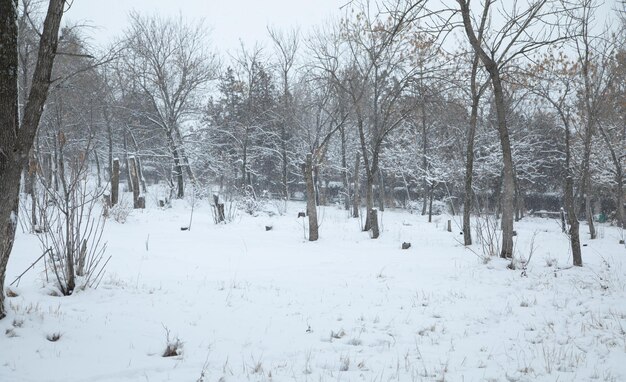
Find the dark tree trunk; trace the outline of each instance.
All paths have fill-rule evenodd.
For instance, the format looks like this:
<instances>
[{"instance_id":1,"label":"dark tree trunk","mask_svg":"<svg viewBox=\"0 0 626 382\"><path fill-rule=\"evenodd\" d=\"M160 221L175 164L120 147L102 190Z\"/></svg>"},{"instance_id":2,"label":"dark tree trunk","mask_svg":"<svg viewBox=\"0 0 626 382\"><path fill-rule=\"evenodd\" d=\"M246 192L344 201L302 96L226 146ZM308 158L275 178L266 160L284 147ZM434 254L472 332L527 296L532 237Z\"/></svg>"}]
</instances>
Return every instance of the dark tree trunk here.
<instances>
[{"instance_id":1,"label":"dark tree trunk","mask_svg":"<svg viewBox=\"0 0 626 382\"><path fill-rule=\"evenodd\" d=\"M102 183L101 180L101 168L99 158L97 151L97 150L94 149L93 152L96 165L97 173L97 187L100 188Z\"/></svg>"},{"instance_id":2,"label":"dark tree trunk","mask_svg":"<svg viewBox=\"0 0 626 382\"><path fill-rule=\"evenodd\" d=\"M472 245L471 228L471 221L470 223L473 195L472 183L473 181L474 147L475 135L478 115L479 97L475 92L476 73L478 62L478 56L476 55L474 59L472 74L472 91L473 95L467 140L466 155L466 166L464 190L463 217L463 227L464 245Z\"/></svg>"},{"instance_id":3,"label":"dark tree trunk","mask_svg":"<svg viewBox=\"0 0 626 382\"><path fill-rule=\"evenodd\" d=\"M348 171L347 166L346 143L345 129L340 127L341 139L341 158L342 168L341 172L344 194L345 192L344 203L344 207L346 211L350 210L350 195L351 197L350 189L350 185Z\"/></svg>"},{"instance_id":4,"label":"dark tree trunk","mask_svg":"<svg viewBox=\"0 0 626 382\"><path fill-rule=\"evenodd\" d=\"M318 230L317 209L316 200L315 183L313 177L313 171L314 173L313 165L312 154L307 154L306 160L303 166L305 180L307 193L307 213L309 225L309 241L317 241L319 233Z\"/></svg>"},{"instance_id":5,"label":"dark tree trunk","mask_svg":"<svg viewBox=\"0 0 626 382\"><path fill-rule=\"evenodd\" d=\"M571 139L568 125L566 122L565 129L566 157L565 170L565 209L567 213L567 219L569 226L569 235L574 267L575 266L583 266L582 260L579 233L579 222L576 215L574 188L573 171L571 167Z\"/></svg>"},{"instance_id":6,"label":"dark tree trunk","mask_svg":"<svg viewBox=\"0 0 626 382\"><path fill-rule=\"evenodd\" d=\"M421 122L422 128L422 171L424 171L424 175L422 181L423 202L422 207L422 216L426 215L427 211L427 206L429 195L429 189L430 187L427 178L427 172L428 164L427 155L428 145L427 126L426 121L424 100L422 104Z\"/></svg>"},{"instance_id":7,"label":"dark tree trunk","mask_svg":"<svg viewBox=\"0 0 626 382\"><path fill-rule=\"evenodd\" d=\"M120 159L116 158L112 160L111 183L111 204L112 206L116 205L119 201L119 193L120 167L119 160Z\"/></svg>"},{"instance_id":8,"label":"dark tree trunk","mask_svg":"<svg viewBox=\"0 0 626 382\"><path fill-rule=\"evenodd\" d=\"M354 171L354 183L353 190L352 213L352 218L359 218L359 210L361 202L360 197L360 180L359 173L360 155L357 151L356 155Z\"/></svg>"},{"instance_id":9,"label":"dark tree trunk","mask_svg":"<svg viewBox=\"0 0 626 382\"><path fill-rule=\"evenodd\" d=\"M432 209L434 190L434 184L432 185L430 185L428 196L429 197L428 212L428 222L431 223L432 221Z\"/></svg>"},{"instance_id":10,"label":"dark tree trunk","mask_svg":"<svg viewBox=\"0 0 626 382\"><path fill-rule=\"evenodd\" d=\"M385 194L384 185L385 187L383 171L380 168L378 172L379 173L378 182L379 190L378 188L379 202L379 209L382 213L384 210L384 204Z\"/></svg>"},{"instance_id":11,"label":"dark tree trunk","mask_svg":"<svg viewBox=\"0 0 626 382\"><path fill-rule=\"evenodd\" d=\"M372 217L372 212L374 209L374 202L373 198L374 194L373 187L373 180L370 176L366 176L366 217L365 222L364 231L368 231L372 228L372 224L374 224Z\"/></svg>"},{"instance_id":12,"label":"dark tree trunk","mask_svg":"<svg viewBox=\"0 0 626 382\"><path fill-rule=\"evenodd\" d=\"M184 186L183 173L177 148L173 148L172 152L174 165L172 172L172 176L177 186L177 198L180 199L184 198Z\"/></svg>"},{"instance_id":13,"label":"dark tree trunk","mask_svg":"<svg viewBox=\"0 0 626 382\"><path fill-rule=\"evenodd\" d=\"M0 131L0 319L6 316L4 301L5 296L4 285L7 265L13 246L18 215L20 181L22 168L28 161L29 152L32 147L48 92L53 62L57 46L59 28L65 2L61 0L51 0L47 12L40 40L37 62L28 99L24 109L21 127L18 118L18 57L17 0L0 0L0 69Z\"/></svg>"}]
</instances>

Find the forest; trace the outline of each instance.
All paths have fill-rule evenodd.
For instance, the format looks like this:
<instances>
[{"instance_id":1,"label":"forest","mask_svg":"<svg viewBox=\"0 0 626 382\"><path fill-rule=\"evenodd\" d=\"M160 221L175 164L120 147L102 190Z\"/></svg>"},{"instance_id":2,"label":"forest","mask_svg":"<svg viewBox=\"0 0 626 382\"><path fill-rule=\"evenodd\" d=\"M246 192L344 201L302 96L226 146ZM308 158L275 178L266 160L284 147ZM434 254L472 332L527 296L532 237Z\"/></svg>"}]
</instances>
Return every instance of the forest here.
<instances>
[{"instance_id":1,"label":"forest","mask_svg":"<svg viewBox=\"0 0 626 382\"><path fill-rule=\"evenodd\" d=\"M352 230L371 252L388 244L406 249L432 245L413 235L411 244L401 234L412 218L455 237L449 244L477 255L480 264L497 263L526 277L536 243L540 220L560 241L561 271L587 267L586 246L611 236L611 256L624 254L626 143L626 3L591 0L561 0L497 1L355 0L338 4L342 16L308 30L267 27L258 43L226 53L212 47L218 36L210 32L210 21L139 11L130 12L125 30L106 46L93 46L84 25L62 23L71 1L0 0L0 69L0 132L0 318L18 314L8 298L20 291L8 283L45 269L46 284L62 297L107 284L108 266L117 260L111 250L136 228L163 213L178 221L170 230L202 239L201 229L226 229L233 241L256 237L249 219L261 219L266 231L277 230L284 218L296 221L292 234L303 242L340 243L336 231ZM9 259L25 252L19 241L31 243L32 252L26 260ZM149 252L150 231L136 234ZM521 255L518 240L530 243L530 254ZM592 264L613 264L591 252ZM425 371L420 378L443 380L430 373ZM217 237L209 245L227 245ZM624 297L623 279L617 302ZM257 373L248 366L247 378Z\"/></svg>"}]
</instances>

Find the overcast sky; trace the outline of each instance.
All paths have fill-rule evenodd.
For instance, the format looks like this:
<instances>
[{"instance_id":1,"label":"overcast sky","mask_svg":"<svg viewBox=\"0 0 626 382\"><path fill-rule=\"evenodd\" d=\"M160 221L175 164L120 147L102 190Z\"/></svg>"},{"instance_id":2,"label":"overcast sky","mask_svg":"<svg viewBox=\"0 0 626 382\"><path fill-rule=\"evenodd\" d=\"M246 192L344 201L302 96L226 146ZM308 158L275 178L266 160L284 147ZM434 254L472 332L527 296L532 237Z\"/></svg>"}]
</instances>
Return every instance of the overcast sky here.
<instances>
[{"instance_id":1,"label":"overcast sky","mask_svg":"<svg viewBox=\"0 0 626 382\"><path fill-rule=\"evenodd\" d=\"M128 14L132 9L146 14L179 15L191 19L204 19L207 26L212 29L212 40L215 47L222 51L237 49L241 38L245 44L251 46L257 41L266 41L266 29L267 25L283 28L299 26L302 31L308 30L312 25L321 24L328 18L342 14L340 8L348 0L74 0L72 6L64 17L66 21L86 23L97 28L85 33L91 35L93 43L100 45L106 44L121 33L128 25Z\"/></svg>"}]
</instances>

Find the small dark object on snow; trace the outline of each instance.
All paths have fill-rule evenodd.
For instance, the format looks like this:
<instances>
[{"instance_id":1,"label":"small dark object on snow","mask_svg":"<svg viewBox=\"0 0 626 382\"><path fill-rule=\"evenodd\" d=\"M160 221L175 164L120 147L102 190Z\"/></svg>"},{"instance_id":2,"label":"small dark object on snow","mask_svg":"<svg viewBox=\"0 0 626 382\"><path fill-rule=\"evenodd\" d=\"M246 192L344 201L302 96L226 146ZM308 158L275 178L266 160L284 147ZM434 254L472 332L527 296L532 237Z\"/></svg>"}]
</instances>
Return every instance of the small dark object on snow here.
<instances>
[{"instance_id":1,"label":"small dark object on snow","mask_svg":"<svg viewBox=\"0 0 626 382\"><path fill-rule=\"evenodd\" d=\"M181 227L180 229L181 231L185 231L189 230L189 227Z\"/></svg>"},{"instance_id":2,"label":"small dark object on snow","mask_svg":"<svg viewBox=\"0 0 626 382\"><path fill-rule=\"evenodd\" d=\"M583 244L583 247L585 247L589 244Z\"/></svg>"},{"instance_id":3,"label":"small dark object on snow","mask_svg":"<svg viewBox=\"0 0 626 382\"><path fill-rule=\"evenodd\" d=\"M619 241L619 244L624 244L625 242L623 239Z\"/></svg>"},{"instance_id":4,"label":"small dark object on snow","mask_svg":"<svg viewBox=\"0 0 626 382\"><path fill-rule=\"evenodd\" d=\"M517 236L517 232L515 230L512 232L512 236Z\"/></svg>"},{"instance_id":5,"label":"small dark object on snow","mask_svg":"<svg viewBox=\"0 0 626 382\"><path fill-rule=\"evenodd\" d=\"M402 244L402 248L403 250L408 249L411 247L411 243L409 242L403 242Z\"/></svg>"},{"instance_id":6,"label":"small dark object on snow","mask_svg":"<svg viewBox=\"0 0 626 382\"><path fill-rule=\"evenodd\" d=\"M273 228L273 226L265 226L265 230L268 231L272 230Z\"/></svg>"},{"instance_id":7,"label":"small dark object on snow","mask_svg":"<svg viewBox=\"0 0 626 382\"><path fill-rule=\"evenodd\" d=\"M458 233L461 235L463 235L463 232Z\"/></svg>"},{"instance_id":8,"label":"small dark object on snow","mask_svg":"<svg viewBox=\"0 0 626 382\"><path fill-rule=\"evenodd\" d=\"M299 212L298 214L298 218L302 217L302 218L306 217L306 216L305 212Z\"/></svg>"}]
</instances>

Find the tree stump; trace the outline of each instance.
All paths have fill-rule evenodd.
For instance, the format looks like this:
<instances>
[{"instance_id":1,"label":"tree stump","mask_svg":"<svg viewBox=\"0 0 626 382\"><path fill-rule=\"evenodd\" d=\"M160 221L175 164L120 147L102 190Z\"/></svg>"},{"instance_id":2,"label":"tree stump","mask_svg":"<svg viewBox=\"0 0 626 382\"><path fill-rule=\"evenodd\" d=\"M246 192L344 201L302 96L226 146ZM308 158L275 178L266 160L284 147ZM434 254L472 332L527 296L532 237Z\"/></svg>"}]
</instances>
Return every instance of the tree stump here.
<instances>
[{"instance_id":1,"label":"tree stump","mask_svg":"<svg viewBox=\"0 0 626 382\"><path fill-rule=\"evenodd\" d=\"M452 229L451 220L448 220L447 223L447 230L448 232L452 232Z\"/></svg>"}]
</instances>

